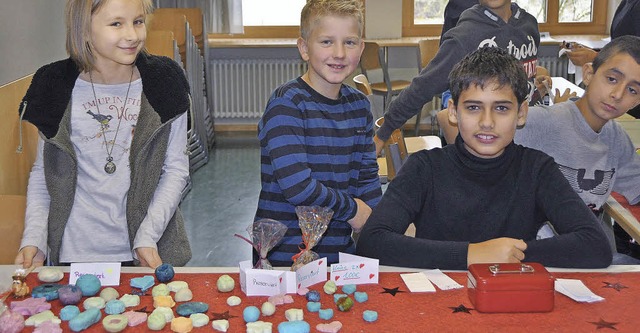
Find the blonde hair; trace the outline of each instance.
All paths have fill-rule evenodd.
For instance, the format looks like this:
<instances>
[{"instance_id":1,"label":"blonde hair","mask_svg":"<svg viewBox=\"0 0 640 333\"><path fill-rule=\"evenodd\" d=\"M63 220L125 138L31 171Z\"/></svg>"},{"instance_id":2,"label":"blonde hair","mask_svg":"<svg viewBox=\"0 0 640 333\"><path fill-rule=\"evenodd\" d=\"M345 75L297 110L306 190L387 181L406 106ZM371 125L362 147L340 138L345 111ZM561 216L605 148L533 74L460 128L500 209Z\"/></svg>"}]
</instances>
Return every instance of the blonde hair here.
<instances>
[{"instance_id":1,"label":"blonde hair","mask_svg":"<svg viewBox=\"0 0 640 333\"><path fill-rule=\"evenodd\" d=\"M91 71L94 67L94 58L90 47L92 15L101 9L109 0L68 0L66 6L65 14L66 26L66 50L70 57L74 61L81 71ZM153 10L152 0L140 0L145 15L150 14Z\"/></svg>"},{"instance_id":2,"label":"blonde hair","mask_svg":"<svg viewBox=\"0 0 640 333\"><path fill-rule=\"evenodd\" d=\"M307 0L306 4L303 8L301 13L300 32L302 38L306 40L309 36L311 34L312 26L318 18L325 16L334 16L351 17L357 20L359 27L359 36L362 37L364 21L362 0Z\"/></svg>"}]
</instances>

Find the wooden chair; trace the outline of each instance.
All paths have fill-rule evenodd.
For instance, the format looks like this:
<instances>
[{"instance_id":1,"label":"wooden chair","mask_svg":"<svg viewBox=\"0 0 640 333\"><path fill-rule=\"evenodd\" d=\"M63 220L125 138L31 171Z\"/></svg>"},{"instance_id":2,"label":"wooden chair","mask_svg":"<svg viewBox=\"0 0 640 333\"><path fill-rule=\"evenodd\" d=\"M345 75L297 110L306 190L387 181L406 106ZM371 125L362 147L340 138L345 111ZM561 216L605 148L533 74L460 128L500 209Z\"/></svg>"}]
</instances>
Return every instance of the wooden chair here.
<instances>
[{"instance_id":1,"label":"wooden chair","mask_svg":"<svg viewBox=\"0 0 640 333\"><path fill-rule=\"evenodd\" d=\"M363 93L368 96L373 94L370 84L367 77L363 74L357 74L353 79L357 89L361 91Z\"/></svg>"},{"instance_id":2,"label":"wooden chair","mask_svg":"<svg viewBox=\"0 0 640 333\"><path fill-rule=\"evenodd\" d=\"M381 52L380 46L374 42L365 42L365 48L361 57L360 64L361 70L364 75L368 77L372 76L368 73L378 70L382 72L383 82L371 82L370 85L374 95L382 95L384 103L384 110L387 109L392 97L399 94L404 89L411 83L405 80L392 80L389 73L387 64Z\"/></svg>"},{"instance_id":3,"label":"wooden chair","mask_svg":"<svg viewBox=\"0 0 640 333\"><path fill-rule=\"evenodd\" d=\"M422 71L436 55L439 49L439 39L423 39L418 42L418 65L420 71ZM431 101L432 107L430 114L431 130L431 134L434 134L435 128L437 124L436 115L441 106L440 97L434 96ZM416 115L415 132L415 136L419 135L419 127L422 114L422 110Z\"/></svg>"},{"instance_id":4,"label":"wooden chair","mask_svg":"<svg viewBox=\"0 0 640 333\"><path fill-rule=\"evenodd\" d=\"M156 8L154 11L154 15L157 14L164 16L165 15L184 15L186 19L189 23L193 35L202 55L204 56L205 44L204 31L204 18L202 12L200 8Z\"/></svg>"},{"instance_id":5,"label":"wooden chair","mask_svg":"<svg viewBox=\"0 0 640 333\"><path fill-rule=\"evenodd\" d=\"M183 15L175 15L174 13L166 11L156 11L152 14L147 15L147 21L146 23L148 31L160 30L173 32L174 38L178 47L182 64L184 68L186 64L186 21L186 17Z\"/></svg>"},{"instance_id":6,"label":"wooden chair","mask_svg":"<svg viewBox=\"0 0 640 333\"><path fill-rule=\"evenodd\" d=\"M387 180L391 182L410 154L423 149L442 148L442 142L438 136L434 136L404 137L400 129L396 129L392 133L389 139L384 144L383 149L386 160L387 168ZM375 124L378 129L384 121L384 118L378 118Z\"/></svg>"},{"instance_id":7,"label":"wooden chair","mask_svg":"<svg viewBox=\"0 0 640 333\"><path fill-rule=\"evenodd\" d=\"M153 30L147 32L147 36L145 44L147 51L151 54L170 57L170 58L174 59L175 53L175 44L174 35L172 31L162 30Z\"/></svg>"}]
</instances>

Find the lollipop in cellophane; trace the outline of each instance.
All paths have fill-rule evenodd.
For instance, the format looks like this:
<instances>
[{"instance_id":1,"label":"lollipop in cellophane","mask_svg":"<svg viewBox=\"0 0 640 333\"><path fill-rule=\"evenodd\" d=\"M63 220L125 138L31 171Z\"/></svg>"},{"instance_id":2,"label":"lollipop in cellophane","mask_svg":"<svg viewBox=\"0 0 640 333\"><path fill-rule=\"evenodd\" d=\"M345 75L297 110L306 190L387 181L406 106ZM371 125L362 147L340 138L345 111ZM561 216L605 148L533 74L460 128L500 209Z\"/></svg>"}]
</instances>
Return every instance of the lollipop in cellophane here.
<instances>
[{"instance_id":1,"label":"lollipop in cellophane","mask_svg":"<svg viewBox=\"0 0 640 333\"><path fill-rule=\"evenodd\" d=\"M328 227L334 212L330 208L317 206L297 206L295 210L299 220L299 224L302 234L302 240L303 242L300 246L300 252L292 257L293 262L292 271L295 271L299 268L319 258L318 254L312 251L312 248L316 246L324 233Z\"/></svg>"},{"instance_id":2,"label":"lollipop in cellophane","mask_svg":"<svg viewBox=\"0 0 640 333\"><path fill-rule=\"evenodd\" d=\"M254 266L255 269L274 269L267 258L268 252L279 242L280 242L287 230L287 226L278 221L271 219L261 219L254 222L246 229L251 239L247 239L246 237L236 234L234 235L250 243L261 257Z\"/></svg>"}]
</instances>

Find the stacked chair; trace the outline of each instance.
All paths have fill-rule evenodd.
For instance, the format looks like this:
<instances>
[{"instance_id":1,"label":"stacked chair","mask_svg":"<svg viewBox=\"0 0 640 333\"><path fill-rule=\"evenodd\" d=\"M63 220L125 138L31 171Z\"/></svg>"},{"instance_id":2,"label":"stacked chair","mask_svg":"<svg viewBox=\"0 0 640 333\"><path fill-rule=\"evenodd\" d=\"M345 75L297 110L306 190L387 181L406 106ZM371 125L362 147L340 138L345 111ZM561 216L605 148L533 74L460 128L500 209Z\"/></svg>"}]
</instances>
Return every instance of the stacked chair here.
<instances>
[{"instance_id":1,"label":"stacked chair","mask_svg":"<svg viewBox=\"0 0 640 333\"><path fill-rule=\"evenodd\" d=\"M203 18L199 8L158 8L149 17L147 21L147 27L151 35L155 31L171 31L174 37L174 46L173 59L180 63L185 71L186 76L190 86L191 102L191 109L189 115L188 146L191 174L207 163L209 159L209 148L214 144L213 121L208 106L206 88L206 77L204 52L198 44L185 12L189 12L196 26L202 41L204 39ZM150 43L147 50L154 55L164 51L152 49L154 43ZM203 43L203 48L207 50Z\"/></svg>"}]
</instances>

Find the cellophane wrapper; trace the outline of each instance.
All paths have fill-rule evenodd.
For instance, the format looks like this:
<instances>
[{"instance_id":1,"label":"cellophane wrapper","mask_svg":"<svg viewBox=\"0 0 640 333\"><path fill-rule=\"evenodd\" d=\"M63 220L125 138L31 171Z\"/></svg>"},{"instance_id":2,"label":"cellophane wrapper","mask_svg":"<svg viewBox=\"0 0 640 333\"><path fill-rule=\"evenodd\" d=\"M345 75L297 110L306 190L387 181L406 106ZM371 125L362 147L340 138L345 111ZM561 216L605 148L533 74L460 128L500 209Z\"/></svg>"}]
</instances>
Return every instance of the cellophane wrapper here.
<instances>
[{"instance_id":1,"label":"cellophane wrapper","mask_svg":"<svg viewBox=\"0 0 640 333\"><path fill-rule=\"evenodd\" d=\"M297 254L293 257L294 262L292 268L293 271L319 258L318 254L312 251L312 248L316 246L324 233L328 227L334 212L330 208L317 206L297 206L295 210L299 220L299 225L301 229L304 248L301 248L301 252Z\"/></svg>"},{"instance_id":2,"label":"cellophane wrapper","mask_svg":"<svg viewBox=\"0 0 640 333\"><path fill-rule=\"evenodd\" d=\"M281 241L287 230L286 225L278 221L271 219L261 219L254 222L254 223L247 227L247 231L251 239L251 241L241 237L250 243L259 254L260 258L254 266L257 269L273 269L272 264L267 260L267 255L270 250Z\"/></svg>"}]
</instances>

